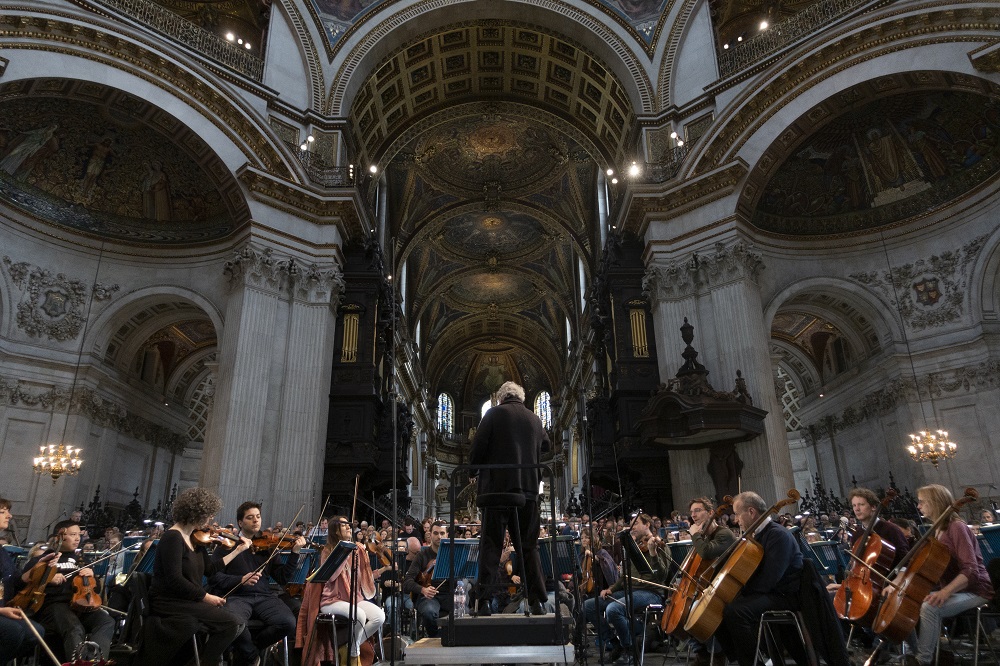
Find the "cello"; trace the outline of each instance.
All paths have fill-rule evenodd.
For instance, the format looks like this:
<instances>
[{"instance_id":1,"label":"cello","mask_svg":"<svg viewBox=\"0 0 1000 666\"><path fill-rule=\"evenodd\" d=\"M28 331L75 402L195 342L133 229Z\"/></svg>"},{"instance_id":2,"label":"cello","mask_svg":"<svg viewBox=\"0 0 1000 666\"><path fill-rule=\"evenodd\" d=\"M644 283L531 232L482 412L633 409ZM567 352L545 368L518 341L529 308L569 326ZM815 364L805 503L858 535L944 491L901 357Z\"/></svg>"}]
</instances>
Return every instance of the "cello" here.
<instances>
[{"instance_id":1,"label":"cello","mask_svg":"<svg viewBox=\"0 0 1000 666\"><path fill-rule=\"evenodd\" d=\"M870 626L875 614L884 584L885 577L890 571L896 552L895 547L881 538L874 530L879 514L897 495L896 490L890 487L876 509L873 517L852 549L853 559L849 573L837 591L834 600L834 606L840 618Z\"/></svg>"},{"instance_id":2,"label":"cello","mask_svg":"<svg viewBox=\"0 0 1000 666\"><path fill-rule=\"evenodd\" d=\"M958 499L941 514L915 544L890 574L888 584L894 589L884 598L872 627L873 632L897 643L901 642L911 633L919 618L921 606L925 598L937 584L951 559L948 549L934 536L951 516L964 506L978 499L978 492L972 487L965 489L964 496Z\"/></svg>"},{"instance_id":3,"label":"cello","mask_svg":"<svg viewBox=\"0 0 1000 666\"><path fill-rule=\"evenodd\" d=\"M756 530L769 516L779 511L784 507L797 502L801 498L799 493L795 488L788 490L787 499L780 500L757 518L745 531L742 537L735 541L711 566L703 578L712 580L699 598L695 600L683 629L698 641L705 642L715 633L721 622L724 608L733 600L756 570L763 558L763 546L753 538Z\"/></svg>"},{"instance_id":4,"label":"cello","mask_svg":"<svg viewBox=\"0 0 1000 666\"><path fill-rule=\"evenodd\" d=\"M694 602L705 588L707 583L700 579L714 560L704 560L692 546L678 570L679 579L676 584L676 590L671 596L668 610L661 615L661 628L667 634L681 639L688 638L683 628ZM732 497L727 495L713 513L709 521L716 521L731 507Z\"/></svg>"}]
</instances>

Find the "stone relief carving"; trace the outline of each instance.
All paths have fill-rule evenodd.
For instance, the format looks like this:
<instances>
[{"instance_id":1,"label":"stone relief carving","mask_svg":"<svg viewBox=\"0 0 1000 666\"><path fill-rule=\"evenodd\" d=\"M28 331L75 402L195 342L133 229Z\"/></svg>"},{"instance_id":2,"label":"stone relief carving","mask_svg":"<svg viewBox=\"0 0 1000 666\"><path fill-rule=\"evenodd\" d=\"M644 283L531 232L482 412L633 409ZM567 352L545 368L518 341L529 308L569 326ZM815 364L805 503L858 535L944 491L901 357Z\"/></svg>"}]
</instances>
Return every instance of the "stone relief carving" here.
<instances>
[{"instance_id":1,"label":"stone relief carving","mask_svg":"<svg viewBox=\"0 0 1000 666\"><path fill-rule=\"evenodd\" d=\"M972 240L958 250L949 251L897 267L893 267L891 272L879 271L850 274L851 278L881 294L891 305L899 304L899 312L909 328L919 330L936 327L958 320L963 314L969 276L969 269L981 252L987 239L985 234Z\"/></svg>"},{"instance_id":2,"label":"stone relief carving","mask_svg":"<svg viewBox=\"0 0 1000 666\"><path fill-rule=\"evenodd\" d=\"M19 327L32 338L46 336L51 340L64 341L75 338L82 329L85 319L85 308L89 287L83 280L67 278L63 273L55 273L25 262L14 262L9 256L3 256L3 262L13 283L23 291L23 298L17 306L16 320ZM92 294L94 301L108 301L119 288L117 284L95 283Z\"/></svg>"},{"instance_id":3,"label":"stone relief carving","mask_svg":"<svg viewBox=\"0 0 1000 666\"><path fill-rule=\"evenodd\" d=\"M703 288L721 285L740 279L748 279L755 282L760 273L765 267L761 256L753 246L742 240L728 246L720 242L715 244L714 251L706 254L693 253L685 259L660 265L653 264L646 271L642 284L644 296L650 300L671 300L689 296Z\"/></svg>"},{"instance_id":4,"label":"stone relief carving","mask_svg":"<svg viewBox=\"0 0 1000 666\"><path fill-rule=\"evenodd\" d=\"M248 244L234 252L233 258L224 264L224 272L232 286L238 281L248 286L276 291L283 291L298 299L313 303L326 302L335 308L339 303L339 297L345 288L342 270L337 266L321 269L315 264L306 266L290 256L277 257L271 248L260 248Z\"/></svg>"},{"instance_id":5,"label":"stone relief carving","mask_svg":"<svg viewBox=\"0 0 1000 666\"><path fill-rule=\"evenodd\" d=\"M19 381L0 377L0 404L14 406L18 405L48 411L65 411L87 417L92 424L118 432L169 450L174 453L181 453L190 441L187 437L150 421L130 411L126 408L98 394L95 390L84 387L72 391L61 387L33 391L24 387Z\"/></svg>"}]
</instances>

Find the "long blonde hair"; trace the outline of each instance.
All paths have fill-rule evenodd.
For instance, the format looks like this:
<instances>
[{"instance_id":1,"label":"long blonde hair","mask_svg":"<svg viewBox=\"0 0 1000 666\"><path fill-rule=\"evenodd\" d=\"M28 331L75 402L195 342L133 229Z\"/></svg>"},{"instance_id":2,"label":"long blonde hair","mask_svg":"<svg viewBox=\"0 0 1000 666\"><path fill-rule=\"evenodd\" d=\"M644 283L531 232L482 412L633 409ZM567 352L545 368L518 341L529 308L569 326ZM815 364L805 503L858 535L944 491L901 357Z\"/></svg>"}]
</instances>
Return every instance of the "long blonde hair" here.
<instances>
[{"instance_id":1,"label":"long blonde hair","mask_svg":"<svg viewBox=\"0 0 1000 666\"><path fill-rule=\"evenodd\" d=\"M918 489L917 492L918 499L923 499L929 507L930 511L925 516L935 522L955 501L953 495L945 486L938 484L929 484ZM955 520L961 520L956 512L949 517L949 522Z\"/></svg>"}]
</instances>

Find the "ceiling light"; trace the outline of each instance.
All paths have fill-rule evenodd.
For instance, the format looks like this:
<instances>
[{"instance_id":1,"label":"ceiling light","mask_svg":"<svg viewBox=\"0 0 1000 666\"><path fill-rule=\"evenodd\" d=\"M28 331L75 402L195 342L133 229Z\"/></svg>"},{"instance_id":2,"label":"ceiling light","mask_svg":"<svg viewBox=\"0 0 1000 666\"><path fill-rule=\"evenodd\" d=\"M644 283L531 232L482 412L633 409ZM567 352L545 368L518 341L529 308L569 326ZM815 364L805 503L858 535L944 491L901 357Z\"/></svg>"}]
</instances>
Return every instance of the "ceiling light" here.
<instances>
[{"instance_id":1,"label":"ceiling light","mask_svg":"<svg viewBox=\"0 0 1000 666\"><path fill-rule=\"evenodd\" d=\"M728 50L729 48L729 44L727 43L723 46L724 50Z\"/></svg>"},{"instance_id":2,"label":"ceiling light","mask_svg":"<svg viewBox=\"0 0 1000 666\"><path fill-rule=\"evenodd\" d=\"M609 176L609 177L614 175L614 170L610 168L609 167L606 171L606 175Z\"/></svg>"},{"instance_id":3,"label":"ceiling light","mask_svg":"<svg viewBox=\"0 0 1000 666\"><path fill-rule=\"evenodd\" d=\"M314 136L310 134L310 135L307 136L306 141L310 143L314 142L315 140Z\"/></svg>"},{"instance_id":4,"label":"ceiling light","mask_svg":"<svg viewBox=\"0 0 1000 666\"><path fill-rule=\"evenodd\" d=\"M634 177L639 176L641 169L634 160L629 167L629 176Z\"/></svg>"},{"instance_id":5,"label":"ceiling light","mask_svg":"<svg viewBox=\"0 0 1000 666\"><path fill-rule=\"evenodd\" d=\"M369 168L370 173L374 175L378 172L378 167L375 165L371 165Z\"/></svg>"},{"instance_id":6,"label":"ceiling light","mask_svg":"<svg viewBox=\"0 0 1000 666\"><path fill-rule=\"evenodd\" d=\"M247 50L250 50L251 48L251 44L248 42L247 41L244 45Z\"/></svg>"},{"instance_id":7,"label":"ceiling light","mask_svg":"<svg viewBox=\"0 0 1000 666\"><path fill-rule=\"evenodd\" d=\"M235 40L235 35L231 32L226 34L226 39L231 42Z\"/></svg>"},{"instance_id":8,"label":"ceiling light","mask_svg":"<svg viewBox=\"0 0 1000 666\"><path fill-rule=\"evenodd\" d=\"M678 137L678 133L675 131L674 131L670 133L670 138L675 139L679 138Z\"/></svg>"},{"instance_id":9,"label":"ceiling light","mask_svg":"<svg viewBox=\"0 0 1000 666\"><path fill-rule=\"evenodd\" d=\"M743 40L742 34L741 36L738 36L737 40L738 42L742 42Z\"/></svg>"},{"instance_id":10,"label":"ceiling light","mask_svg":"<svg viewBox=\"0 0 1000 666\"><path fill-rule=\"evenodd\" d=\"M308 150L308 143L305 143L305 142L300 145L300 150L304 151Z\"/></svg>"},{"instance_id":11,"label":"ceiling light","mask_svg":"<svg viewBox=\"0 0 1000 666\"><path fill-rule=\"evenodd\" d=\"M767 29L769 24L766 20L762 21L761 22L759 28L762 31Z\"/></svg>"},{"instance_id":12,"label":"ceiling light","mask_svg":"<svg viewBox=\"0 0 1000 666\"><path fill-rule=\"evenodd\" d=\"M616 184L618 183L618 179L616 178L612 178L612 184Z\"/></svg>"},{"instance_id":13,"label":"ceiling light","mask_svg":"<svg viewBox=\"0 0 1000 666\"><path fill-rule=\"evenodd\" d=\"M684 141L679 139L678 141L677 139L677 144L678 146L682 146L684 145Z\"/></svg>"},{"instance_id":14,"label":"ceiling light","mask_svg":"<svg viewBox=\"0 0 1000 666\"><path fill-rule=\"evenodd\" d=\"M237 44L243 45L242 44L244 43L242 38L238 38L240 39L237 39Z\"/></svg>"}]
</instances>

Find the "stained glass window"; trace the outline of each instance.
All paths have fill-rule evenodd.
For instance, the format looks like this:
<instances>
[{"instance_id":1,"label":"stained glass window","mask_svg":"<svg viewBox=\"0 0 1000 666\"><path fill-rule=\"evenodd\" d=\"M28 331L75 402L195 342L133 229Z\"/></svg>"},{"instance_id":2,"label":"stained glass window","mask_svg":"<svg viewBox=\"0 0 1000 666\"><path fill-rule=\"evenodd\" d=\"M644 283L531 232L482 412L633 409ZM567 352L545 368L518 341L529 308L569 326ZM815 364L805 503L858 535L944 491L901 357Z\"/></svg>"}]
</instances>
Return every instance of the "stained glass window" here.
<instances>
[{"instance_id":1,"label":"stained glass window","mask_svg":"<svg viewBox=\"0 0 1000 666\"><path fill-rule=\"evenodd\" d=\"M447 393L443 393L438 396L438 413L437 417L438 429L442 434L451 435L454 431L454 406L451 398Z\"/></svg>"},{"instance_id":2,"label":"stained glass window","mask_svg":"<svg viewBox=\"0 0 1000 666\"><path fill-rule=\"evenodd\" d=\"M546 391L542 391L537 396L534 402L534 412L538 415L542 422L543 427L547 429L551 427L552 420L551 403L551 395Z\"/></svg>"}]
</instances>

